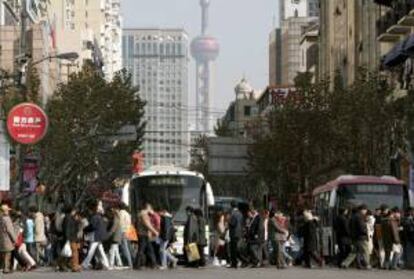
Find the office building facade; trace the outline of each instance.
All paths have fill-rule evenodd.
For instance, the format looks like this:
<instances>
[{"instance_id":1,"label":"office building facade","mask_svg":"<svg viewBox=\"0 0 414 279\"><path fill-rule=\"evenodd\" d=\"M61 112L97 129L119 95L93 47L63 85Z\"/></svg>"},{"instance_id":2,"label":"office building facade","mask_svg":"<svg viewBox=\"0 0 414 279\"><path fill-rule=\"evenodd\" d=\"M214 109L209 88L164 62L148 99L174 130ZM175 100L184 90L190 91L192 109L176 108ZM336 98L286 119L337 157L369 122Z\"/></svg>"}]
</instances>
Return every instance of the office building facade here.
<instances>
[{"instance_id":1,"label":"office building facade","mask_svg":"<svg viewBox=\"0 0 414 279\"><path fill-rule=\"evenodd\" d=\"M125 29L123 36L123 65L132 75L133 81L140 89L139 94L147 103L145 111L145 117L147 121L147 132L144 146L145 166L162 165L188 166L189 160L189 142L190 136L188 132L188 72L189 50L189 37L183 29Z\"/></svg>"}]
</instances>

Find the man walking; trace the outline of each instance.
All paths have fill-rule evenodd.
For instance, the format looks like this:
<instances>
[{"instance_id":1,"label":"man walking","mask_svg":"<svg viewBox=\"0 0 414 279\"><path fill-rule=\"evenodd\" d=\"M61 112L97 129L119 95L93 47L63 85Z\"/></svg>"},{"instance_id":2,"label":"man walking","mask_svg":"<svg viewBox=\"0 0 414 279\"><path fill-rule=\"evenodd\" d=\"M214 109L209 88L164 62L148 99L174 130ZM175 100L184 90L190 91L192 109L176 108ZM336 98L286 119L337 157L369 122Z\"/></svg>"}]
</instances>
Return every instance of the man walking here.
<instances>
[{"instance_id":1,"label":"man walking","mask_svg":"<svg viewBox=\"0 0 414 279\"><path fill-rule=\"evenodd\" d=\"M248 233L247 238L250 256L251 256L252 267L261 267L262 262L261 249L264 242L264 228L263 221L261 217L255 209L251 209L249 212L249 216L251 220L250 224L248 228Z\"/></svg>"},{"instance_id":2,"label":"man walking","mask_svg":"<svg viewBox=\"0 0 414 279\"><path fill-rule=\"evenodd\" d=\"M350 224L348 216L348 210L344 208L340 208L339 210L339 214L335 221L334 228L336 236L339 251L338 256L338 265L340 266L343 261L347 258L351 251L352 245L351 246L352 241L351 239Z\"/></svg>"},{"instance_id":3,"label":"man walking","mask_svg":"<svg viewBox=\"0 0 414 279\"><path fill-rule=\"evenodd\" d=\"M146 203L143 207L138 216L137 225L137 229L139 233L139 240L138 249L135 261L135 265L138 270L147 264L143 261L146 258L150 267L154 268L157 266L157 262L153 246L150 239L151 237L155 237L155 238L159 236L159 232L155 229L151 223L150 215L153 211L150 204Z\"/></svg>"},{"instance_id":4,"label":"man walking","mask_svg":"<svg viewBox=\"0 0 414 279\"><path fill-rule=\"evenodd\" d=\"M367 209L366 205L360 205L354 213L351 219L351 223L350 227L354 251L348 255L348 256L340 266L344 268L348 268L356 258L358 268L365 269L371 269L369 253L369 243L367 225L366 221L367 213Z\"/></svg>"},{"instance_id":5,"label":"man walking","mask_svg":"<svg viewBox=\"0 0 414 279\"><path fill-rule=\"evenodd\" d=\"M239 210L235 201L231 202L232 211L229 223L230 248L231 262L231 268L238 268L238 261L241 257L240 249L243 235L244 219L242 214Z\"/></svg>"},{"instance_id":6,"label":"man walking","mask_svg":"<svg viewBox=\"0 0 414 279\"><path fill-rule=\"evenodd\" d=\"M90 207L93 213L92 217L91 217L89 222L89 226L85 228L85 232L89 232L93 234L91 234L91 241L88 253L82 264L83 269L88 269L93 258L97 253L105 270L110 270L109 262L104 250L103 243L106 239L107 233L106 226L102 215L103 213L98 203L97 202L93 202Z\"/></svg>"},{"instance_id":7,"label":"man walking","mask_svg":"<svg viewBox=\"0 0 414 279\"><path fill-rule=\"evenodd\" d=\"M279 212L277 213L271 212L269 216L269 237L271 244L273 248L273 256L272 254L273 259L276 263L276 267L279 269L282 269L286 267L286 262L284 257L283 250L284 249L283 245L286 240L288 233L277 221L277 218L283 215Z\"/></svg>"},{"instance_id":8,"label":"man walking","mask_svg":"<svg viewBox=\"0 0 414 279\"><path fill-rule=\"evenodd\" d=\"M72 254L70 260L69 268L70 268L72 272L80 272L81 270L79 259L80 240L79 236L80 226L80 218L78 215L76 210L70 206L65 207L65 217L62 224L62 227L64 235L64 242L69 241ZM61 257L60 262L60 269L65 272L67 268L67 259Z\"/></svg>"}]
</instances>

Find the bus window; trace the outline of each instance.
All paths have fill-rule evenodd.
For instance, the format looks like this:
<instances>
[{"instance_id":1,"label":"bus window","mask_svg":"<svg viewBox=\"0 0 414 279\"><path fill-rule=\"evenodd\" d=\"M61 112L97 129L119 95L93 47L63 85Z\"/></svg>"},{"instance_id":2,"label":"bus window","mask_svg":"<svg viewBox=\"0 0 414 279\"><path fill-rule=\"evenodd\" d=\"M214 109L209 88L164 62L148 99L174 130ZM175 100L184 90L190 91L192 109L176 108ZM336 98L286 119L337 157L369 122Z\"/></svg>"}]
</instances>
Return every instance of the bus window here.
<instances>
[{"instance_id":1,"label":"bus window","mask_svg":"<svg viewBox=\"0 0 414 279\"><path fill-rule=\"evenodd\" d=\"M403 209L404 207L404 186L402 185L371 184L353 184L351 185L345 185L341 186L338 192L339 207L354 207L363 204L367 205L369 209L373 210L383 204L384 204L391 208L396 207Z\"/></svg>"}]
</instances>

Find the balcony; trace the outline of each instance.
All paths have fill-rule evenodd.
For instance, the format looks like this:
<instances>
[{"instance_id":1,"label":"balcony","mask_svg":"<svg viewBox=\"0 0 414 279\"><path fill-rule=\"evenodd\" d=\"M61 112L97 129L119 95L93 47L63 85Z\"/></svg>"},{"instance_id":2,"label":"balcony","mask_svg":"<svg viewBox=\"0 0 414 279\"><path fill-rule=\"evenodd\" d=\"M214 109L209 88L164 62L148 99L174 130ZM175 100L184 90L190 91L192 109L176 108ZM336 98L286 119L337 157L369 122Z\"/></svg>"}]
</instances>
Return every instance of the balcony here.
<instances>
[{"instance_id":1,"label":"balcony","mask_svg":"<svg viewBox=\"0 0 414 279\"><path fill-rule=\"evenodd\" d=\"M411 33L412 29L414 26L414 0L396 0L392 1L380 0L375 1L378 5L387 6L388 11L377 21L378 40L382 42L395 42L399 41L401 37Z\"/></svg>"}]
</instances>

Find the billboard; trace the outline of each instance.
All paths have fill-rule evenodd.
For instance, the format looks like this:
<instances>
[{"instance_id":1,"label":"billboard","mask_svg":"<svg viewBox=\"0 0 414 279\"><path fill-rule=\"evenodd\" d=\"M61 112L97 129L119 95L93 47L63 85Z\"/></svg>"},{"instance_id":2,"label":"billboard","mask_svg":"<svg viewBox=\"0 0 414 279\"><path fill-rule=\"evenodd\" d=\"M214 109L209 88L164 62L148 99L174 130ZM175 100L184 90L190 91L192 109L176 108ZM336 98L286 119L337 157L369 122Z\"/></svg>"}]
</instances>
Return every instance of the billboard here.
<instances>
[{"instance_id":1,"label":"billboard","mask_svg":"<svg viewBox=\"0 0 414 279\"><path fill-rule=\"evenodd\" d=\"M248 161L248 147L252 144L251 140L244 138L220 137L213 138L208 138L208 168L209 174L214 175L221 176L243 176L247 175Z\"/></svg>"}]
</instances>

